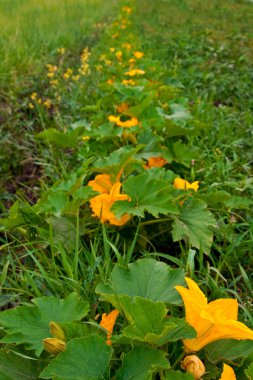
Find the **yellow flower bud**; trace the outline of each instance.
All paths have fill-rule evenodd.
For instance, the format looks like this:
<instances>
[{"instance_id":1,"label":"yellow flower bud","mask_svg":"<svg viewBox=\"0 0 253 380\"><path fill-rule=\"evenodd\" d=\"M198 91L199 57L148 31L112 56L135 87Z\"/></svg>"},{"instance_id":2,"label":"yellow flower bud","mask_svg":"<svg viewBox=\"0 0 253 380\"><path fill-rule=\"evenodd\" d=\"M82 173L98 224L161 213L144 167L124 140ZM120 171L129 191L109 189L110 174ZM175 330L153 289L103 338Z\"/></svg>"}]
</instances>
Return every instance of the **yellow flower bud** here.
<instances>
[{"instance_id":1,"label":"yellow flower bud","mask_svg":"<svg viewBox=\"0 0 253 380\"><path fill-rule=\"evenodd\" d=\"M193 375L195 380L200 380L201 378L201 376L203 376L205 372L205 367L202 361L195 355L190 355L185 357L181 365L182 368Z\"/></svg>"},{"instance_id":2,"label":"yellow flower bud","mask_svg":"<svg viewBox=\"0 0 253 380\"><path fill-rule=\"evenodd\" d=\"M49 322L50 332L53 337L58 339L64 341L66 340L64 332L62 328L59 324L54 322Z\"/></svg>"},{"instance_id":3,"label":"yellow flower bud","mask_svg":"<svg viewBox=\"0 0 253 380\"><path fill-rule=\"evenodd\" d=\"M62 352L66 350L66 343L63 341L56 338L47 338L43 340L45 350L54 355L56 355L60 352Z\"/></svg>"}]
</instances>

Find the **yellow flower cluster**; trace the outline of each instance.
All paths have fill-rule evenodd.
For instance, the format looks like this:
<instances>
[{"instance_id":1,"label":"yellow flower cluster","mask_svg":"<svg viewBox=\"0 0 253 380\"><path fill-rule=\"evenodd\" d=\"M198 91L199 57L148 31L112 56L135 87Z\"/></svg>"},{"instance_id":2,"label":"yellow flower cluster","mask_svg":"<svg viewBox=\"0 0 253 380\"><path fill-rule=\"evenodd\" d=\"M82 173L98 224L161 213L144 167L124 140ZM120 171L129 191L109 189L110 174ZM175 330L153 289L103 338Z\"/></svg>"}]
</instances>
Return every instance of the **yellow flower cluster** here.
<instances>
[{"instance_id":1,"label":"yellow flower cluster","mask_svg":"<svg viewBox=\"0 0 253 380\"><path fill-rule=\"evenodd\" d=\"M80 58L81 64L81 65L78 71L79 71L80 74L84 76L88 75L90 71L89 68L89 59L90 53L88 47L86 47L83 51Z\"/></svg>"}]
</instances>

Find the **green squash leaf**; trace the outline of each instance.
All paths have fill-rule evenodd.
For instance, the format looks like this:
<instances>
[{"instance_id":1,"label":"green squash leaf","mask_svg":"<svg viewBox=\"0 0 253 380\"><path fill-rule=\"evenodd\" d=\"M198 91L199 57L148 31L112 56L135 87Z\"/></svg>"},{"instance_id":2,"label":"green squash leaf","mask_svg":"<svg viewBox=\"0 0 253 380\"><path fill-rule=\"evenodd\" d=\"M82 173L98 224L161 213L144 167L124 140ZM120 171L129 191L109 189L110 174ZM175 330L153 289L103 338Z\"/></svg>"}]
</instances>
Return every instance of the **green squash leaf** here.
<instances>
[{"instance_id":1,"label":"green squash leaf","mask_svg":"<svg viewBox=\"0 0 253 380\"><path fill-rule=\"evenodd\" d=\"M245 370L245 373L247 377L249 380L253 380L253 362L252 362L249 367Z\"/></svg>"},{"instance_id":2,"label":"green squash leaf","mask_svg":"<svg viewBox=\"0 0 253 380\"><path fill-rule=\"evenodd\" d=\"M207 209L207 205L202 201L198 199L189 198L184 204L180 215L174 217L173 227L172 232L173 240L176 241L183 239L189 240L190 245L195 248L202 249L205 253L209 253L211 246L213 238L213 233L210 228L215 226L215 220L211 212Z\"/></svg>"},{"instance_id":3,"label":"green squash leaf","mask_svg":"<svg viewBox=\"0 0 253 380\"><path fill-rule=\"evenodd\" d=\"M37 380L40 373L43 367L41 361L35 360L31 360L22 356L17 355L9 351L0 350L0 376L1 380Z\"/></svg>"},{"instance_id":4,"label":"green squash leaf","mask_svg":"<svg viewBox=\"0 0 253 380\"><path fill-rule=\"evenodd\" d=\"M178 340L182 338L192 338L196 336L196 331L183 320L167 317L167 310L164 304L160 302L155 302L135 296L133 300L126 296L120 296L119 299L120 309L129 324L123 331L123 335L130 339L148 343L152 345L161 346L169 342Z\"/></svg>"},{"instance_id":5,"label":"green squash leaf","mask_svg":"<svg viewBox=\"0 0 253 380\"><path fill-rule=\"evenodd\" d=\"M194 380L194 378L192 374L188 373L182 373L181 371L177 371L171 370L167 372L166 380Z\"/></svg>"},{"instance_id":6,"label":"green squash leaf","mask_svg":"<svg viewBox=\"0 0 253 380\"><path fill-rule=\"evenodd\" d=\"M100 294L102 299L112 303L115 308L117 308L117 295L127 295L131 297L139 296L154 301L160 301L165 303L178 305L182 303L181 298L175 288L178 285L185 285L184 277L185 275L183 269L172 269L167 264L159 262L153 259L140 259L133 263L129 264L127 268L121 266L117 264L112 271L111 276L110 284L107 285L101 284L96 287L96 292Z\"/></svg>"},{"instance_id":7,"label":"green squash leaf","mask_svg":"<svg viewBox=\"0 0 253 380\"><path fill-rule=\"evenodd\" d=\"M116 380L151 380L158 371L168 369L170 365L168 361L165 357L166 353L162 351L157 350L153 348L139 346L141 347L136 347L126 354L123 360L123 364L119 371L117 372L116 376Z\"/></svg>"},{"instance_id":8,"label":"green squash leaf","mask_svg":"<svg viewBox=\"0 0 253 380\"><path fill-rule=\"evenodd\" d=\"M54 297L42 297L34 300L35 305L25 306L21 306L14 309L7 310L0 313L0 324L5 328L7 335L0 341L7 343L26 344L27 349L35 350L37 356L39 356L43 349L43 339L50 337L49 323L52 321L60 323L63 322L70 322L80 320L87 315L89 308L88 302L84 301L80 301L76 293L72 293L66 298L60 300Z\"/></svg>"},{"instance_id":9,"label":"green squash leaf","mask_svg":"<svg viewBox=\"0 0 253 380\"><path fill-rule=\"evenodd\" d=\"M220 361L225 361L227 360L232 361L238 358L247 358L253 351L253 341L249 340L219 340L219 341L208 344L205 348L208 358L212 363L216 363Z\"/></svg>"},{"instance_id":10,"label":"green squash leaf","mask_svg":"<svg viewBox=\"0 0 253 380\"><path fill-rule=\"evenodd\" d=\"M86 338L77 338L72 340L67 343L66 351L61 353L45 368L40 376L43 379L51 379L56 377L59 380L103 380L108 377L109 365L112 353L112 348L106 344L104 339L96 335L91 335Z\"/></svg>"},{"instance_id":11,"label":"green squash leaf","mask_svg":"<svg viewBox=\"0 0 253 380\"><path fill-rule=\"evenodd\" d=\"M174 195L169 191L174 189L168 183L168 182L150 178L149 172L135 176L131 176L124 182L123 187L124 192L131 198L131 201L116 201L111 210L119 217L126 213L144 218L146 211L155 217L159 217L159 214L180 214L176 204Z\"/></svg>"}]
</instances>

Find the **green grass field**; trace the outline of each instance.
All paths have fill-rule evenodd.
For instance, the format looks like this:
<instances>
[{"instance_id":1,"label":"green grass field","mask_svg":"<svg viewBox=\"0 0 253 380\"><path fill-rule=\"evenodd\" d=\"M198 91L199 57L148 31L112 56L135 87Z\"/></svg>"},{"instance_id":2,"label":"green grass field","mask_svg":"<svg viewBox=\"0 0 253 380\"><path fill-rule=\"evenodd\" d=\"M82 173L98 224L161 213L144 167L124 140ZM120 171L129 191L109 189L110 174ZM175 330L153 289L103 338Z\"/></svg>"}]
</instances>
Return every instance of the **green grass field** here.
<instances>
[{"instance_id":1,"label":"green grass field","mask_svg":"<svg viewBox=\"0 0 253 380\"><path fill-rule=\"evenodd\" d=\"M0 96L0 212L0 339L0 376L3 380L44 379L58 380L123 379L212 380L253 380L253 287L252 282L253 248L253 182L252 178L253 104L253 4L245 0L216 0L203 2L199 0L126 0L112 1L90 0L1 0L0 5ZM187 354L197 355L204 364L187 363Z\"/></svg>"}]
</instances>

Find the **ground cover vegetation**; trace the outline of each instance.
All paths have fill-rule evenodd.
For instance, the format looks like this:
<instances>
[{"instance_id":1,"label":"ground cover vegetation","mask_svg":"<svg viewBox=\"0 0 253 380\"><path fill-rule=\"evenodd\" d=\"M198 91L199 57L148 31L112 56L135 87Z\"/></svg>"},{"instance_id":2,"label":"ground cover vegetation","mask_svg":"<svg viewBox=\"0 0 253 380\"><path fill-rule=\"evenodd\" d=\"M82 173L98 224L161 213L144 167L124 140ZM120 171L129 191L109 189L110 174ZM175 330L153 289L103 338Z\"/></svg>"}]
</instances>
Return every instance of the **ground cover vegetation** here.
<instances>
[{"instance_id":1,"label":"ground cover vegetation","mask_svg":"<svg viewBox=\"0 0 253 380\"><path fill-rule=\"evenodd\" d=\"M15 99L12 130L6 116L3 126L13 141L25 140L13 161L8 158L3 170L1 234L1 325L0 373L3 379L134 379L213 380L253 379L252 280L252 181L250 177L252 120L252 88L250 81L252 62L253 5L242 1L221 1L208 4L196 0L120 1L107 5L97 1L78 2L77 7L68 5L59 20L59 39L47 36L43 41L45 52L39 65L41 51L35 51L31 59L25 54L31 65L17 66L17 59L12 63L3 80L4 110L10 99ZM46 31L49 20L57 14L57 6L40 1L38 9L27 2L28 9L43 16L42 29ZM17 176L21 153L33 176L14 179L12 190L6 184L12 170ZM80 13L94 10L93 17L89 22L82 18L84 30L76 30L72 21L80 18ZM72 33L65 34L62 18L73 27ZM10 147L2 139L3 157L7 158ZM25 89L20 90L20 80L25 77ZM5 12L15 10L3 3ZM32 44L37 47L38 41L35 37Z\"/></svg>"}]
</instances>

